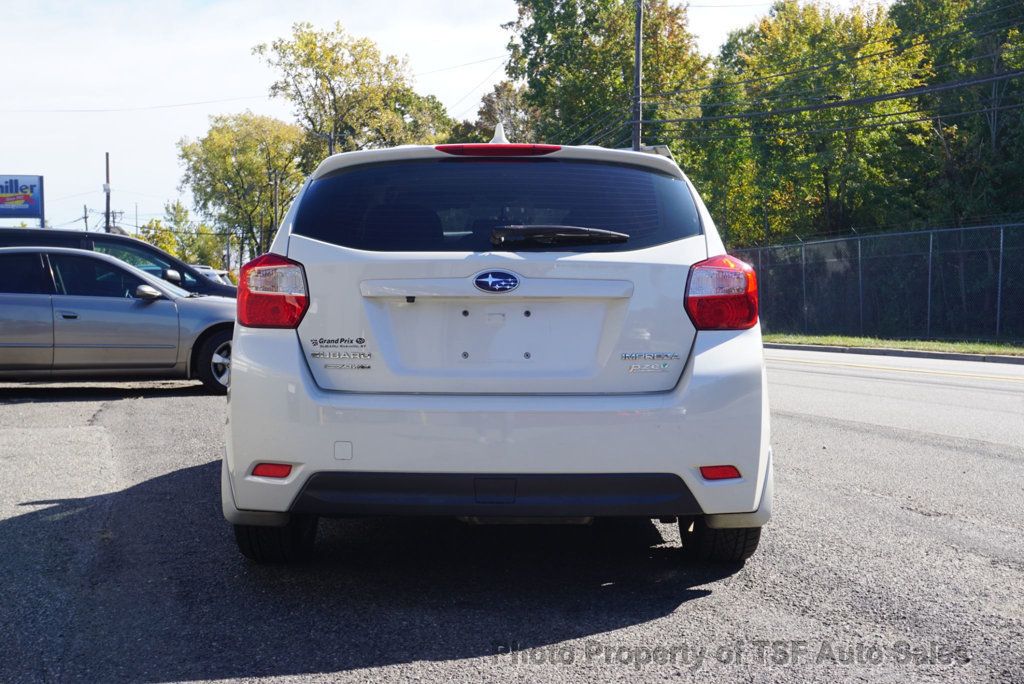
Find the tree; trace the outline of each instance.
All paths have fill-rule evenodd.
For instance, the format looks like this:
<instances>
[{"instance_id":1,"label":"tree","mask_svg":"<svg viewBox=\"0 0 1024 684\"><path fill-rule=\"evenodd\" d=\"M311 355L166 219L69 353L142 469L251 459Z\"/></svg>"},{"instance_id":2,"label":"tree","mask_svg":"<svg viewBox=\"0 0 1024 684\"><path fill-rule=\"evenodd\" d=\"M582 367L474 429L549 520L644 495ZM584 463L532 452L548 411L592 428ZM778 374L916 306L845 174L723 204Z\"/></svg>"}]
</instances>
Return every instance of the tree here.
<instances>
[{"instance_id":1,"label":"tree","mask_svg":"<svg viewBox=\"0 0 1024 684\"><path fill-rule=\"evenodd\" d=\"M1024 84L1017 78L925 95L917 99L919 106L933 116L926 134L921 136L914 162L917 171L933 180L915 189L920 218L958 225L965 223L998 219L1006 215L1020 216L1024 209L1024 194L1018 189L1024 168L1019 152L1024 143L1024 122L1020 109L1013 109L1024 92ZM1024 7L1019 3L1007 3L1000 0L898 0L890 10L896 25L907 35L924 34L930 38L923 42L921 65L936 83L1001 74L1020 67L1017 56L1021 43L1020 25L1024 19Z\"/></svg>"},{"instance_id":2,"label":"tree","mask_svg":"<svg viewBox=\"0 0 1024 684\"><path fill-rule=\"evenodd\" d=\"M178 245L173 232L159 219L152 219L139 228L139 238L172 255L178 256Z\"/></svg>"},{"instance_id":3,"label":"tree","mask_svg":"<svg viewBox=\"0 0 1024 684\"><path fill-rule=\"evenodd\" d=\"M598 142L614 148L629 143L633 73L634 3L626 0L518 0L518 19L504 26L513 33L509 43L510 59L507 71L511 78L525 80L527 87L524 100L541 111L538 125L539 139L560 143ZM696 91L708 78L708 60L700 55L688 26L686 9L663 0L644 0L643 61L645 90L652 95L644 99L643 118L658 119L695 115L699 96ZM667 127L655 124L647 129L646 142L666 142ZM681 153L686 146L679 138L676 148Z\"/></svg>"},{"instance_id":4,"label":"tree","mask_svg":"<svg viewBox=\"0 0 1024 684\"><path fill-rule=\"evenodd\" d=\"M304 169L311 170L324 154L409 143L432 143L445 137L454 125L437 98L417 94L412 87L407 62L391 55L383 55L377 45L369 39L352 37L339 22L332 30L318 31L310 23L296 23L291 36L256 46L253 51L278 72L279 79L271 85L271 95L283 97L292 103L298 121L309 137L305 150Z\"/></svg>"},{"instance_id":5,"label":"tree","mask_svg":"<svg viewBox=\"0 0 1024 684\"><path fill-rule=\"evenodd\" d=\"M490 140L493 135L493 129L491 135L487 135L487 131L479 121L464 120L454 124L445 142L456 143L479 142L486 142Z\"/></svg>"},{"instance_id":6,"label":"tree","mask_svg":"<svg viewBox=\"0 0 1024 684\"><path fill-rule=\"evenodd\" d=\"M204 137L194 141L184 139L179 142L179 157L184 166L182 185L189 188L199 211L221 228L234 234L252 255L266 250L288 205L298 192L304 178L298 164L304 140L303 132L299 127L268 117L248 113L211 117L210 129Z\"/></svg>"},{"instance_id":7,"label":"tree","mask_svg":"<svg viewBox=\"0 0 1024 684\"><path fill-rule=\"evenodd\" d=\"M188 210L180 200L165 203L165 214L163 219L153 219L139 228L139 238L189 263L220 264L223 260L224 242L207 225L192 221Z\"/></svg>"},{"instance_id":8,"label":"tree","mask_svg":"<svg viewBox=\"0 0 1024 684\"><path fill-rule=\"evenodd\" d=\"M189 211L179 199L165 204L165 220L176 242L176 254L186 262L213 265L222 264L225 242L207 224L192 220Z\"/></svg>"},{"instance_id":9,"label":"tree","mask_svg":"<svg viewBox=\"0 0 1024 684\"><path fill-rule=\"evenodd\" d=\"M733 215L744 223L732 226L740 244L803 235L847 232L854 225L875 225L905 218L912 209L908 188L916 183L913 170L906 165L907 156L898 154L901 145L911 146L925 128L909 103L895 99L851 107L833 106L845 100L911 89L924 83L921 46L901 43L896 26L888 17L884 8L855 6L847 12L796 0L779 0L763 20L730 38L717 60L715 78L703 96L702 111L693 139L702 143L705 153L695 174L699 187L707 183L714 205L754 204L746 216ZM739 171L732 181L743 181L747 187L731 189L728 168Z\"/></svg>"},{"instance_id":10,"label":"tree","mask_svg":"<svg viewBox=\"0 0 1024 684\"><path fill-rule=\"evenodd\" d=\"M533 142L537 137L537 130L540 118L540 112L526 101L527 94L525 86L517 85L510 81L504 80L495 85L492 91L483 96L479 110L476 126L485 137L488 132L492 135L497 124L502 122L507 139L515 142Z\"/></svg>"},{"instance_id":11,"label":"tree","mask_svg":"<svg viewBox=\"0 0 1024 684\"><path fill-rule=\"evenodd\" d=\"M541 113L538 109L527 102L527 88L523 85L517 85L507 79L495 85L492 91L482 97L475 121L463 121L454 124L447 140L451 142L486 142L492 139L498 121L503 124L506 137L513 143L532 142L537 139Z\"/></svg>"},{"instance_id":12,"label":"tree","mask_svg":"<svg viewBox=\"0 0 1024 684\"><path fill-rule=\"evenodd\" d=\"M753 151L753 140L748 134L747 122L739 119L724 119L716 123L713 134L694 125L693 139L699 142L699 154L691 154L691 165L695 174L694 178L727 246L753 244L764 240L764 213L758 209L765 203L758 193L757 176L758 170ZM701 116L712 117L741 113L745 110L743 85L736 82L738 74L742 72L741 60L752 34L750 30L734 32L727 40L715 61L714 75L701 97Z\"/></svg>"}]
</instances>

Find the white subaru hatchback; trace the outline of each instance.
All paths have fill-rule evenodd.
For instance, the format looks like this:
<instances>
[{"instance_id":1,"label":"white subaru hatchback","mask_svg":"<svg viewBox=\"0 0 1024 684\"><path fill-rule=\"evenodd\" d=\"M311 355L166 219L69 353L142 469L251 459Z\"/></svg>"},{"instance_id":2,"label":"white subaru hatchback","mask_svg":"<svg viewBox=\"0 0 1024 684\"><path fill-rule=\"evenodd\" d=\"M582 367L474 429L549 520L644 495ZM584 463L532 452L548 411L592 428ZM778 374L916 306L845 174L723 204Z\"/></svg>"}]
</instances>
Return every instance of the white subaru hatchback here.
<instances>
[{"instance_id":1,"label":"white subaru hatchback","mask_svg":"<svg viewBox=\"0 0 1024 684\"><path fill-rule=\"evenodd\" d=\"M753 553L772 508L772 467L756 276L749 266L727 254L696 190L673 161L658 155L593 147L486 143L407 147L337 154L320 163L289 210L269 252L241 268L233 349L226 450L222 472L222 504L243 554L257 561L287 561L309 555L320 516L444 515L473 521L584 521L601 516L634 516L679 521L684 555L704 561L741 562Z\"/></svg>"}]
</instances>

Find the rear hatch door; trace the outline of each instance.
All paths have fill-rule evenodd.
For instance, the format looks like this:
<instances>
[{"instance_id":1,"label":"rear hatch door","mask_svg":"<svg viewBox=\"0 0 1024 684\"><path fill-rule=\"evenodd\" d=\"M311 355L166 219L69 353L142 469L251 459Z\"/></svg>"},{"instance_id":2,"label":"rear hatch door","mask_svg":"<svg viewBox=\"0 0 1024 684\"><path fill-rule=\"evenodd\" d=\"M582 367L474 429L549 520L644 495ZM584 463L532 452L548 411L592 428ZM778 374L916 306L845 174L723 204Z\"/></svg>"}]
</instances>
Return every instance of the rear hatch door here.
<instances>
[{"instance_id":1,"label":"rear hatch door","mask_svg":"<svg viewBox=\"0 0 1024 684\"><path fill-rule=\"evenodd\" d=\"M288 245L288 256L304 265L311 304L297 332L315 381L323 389L355 392L447 394L610 394L666 391L677 384L696 333L682 305L689 265L708 256L689 189L681 178L618 164L548 158L523 160L429 159L352 166L313 181L300 201ZM605 243L572 236L563 242L492 244L496 229L539 224L581 226L628 234L626 242Z\"/></svg>"}]
</instances>

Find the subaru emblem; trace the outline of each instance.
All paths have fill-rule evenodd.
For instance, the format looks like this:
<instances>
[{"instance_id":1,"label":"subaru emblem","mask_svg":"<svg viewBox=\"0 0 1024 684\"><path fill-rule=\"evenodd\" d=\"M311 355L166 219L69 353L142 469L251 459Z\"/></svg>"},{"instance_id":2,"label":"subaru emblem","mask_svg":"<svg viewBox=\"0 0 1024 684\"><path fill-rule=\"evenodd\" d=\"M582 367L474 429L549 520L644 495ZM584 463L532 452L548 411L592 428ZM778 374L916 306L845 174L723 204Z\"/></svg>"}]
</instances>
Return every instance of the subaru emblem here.
<instances>
[{"instance_id":1,"label":"subaru emblem","mask_svg":"<svg viewBox=\"0 0 1024 684\"><path fill-rule=\"evenodd\" d=\"M503 271L487 271L479 274L474 277L474 285L482 291L495 293L500 292L507 292L515 289L519 286L520 282L518 277L511 273Z\"/></svg>"}]
</instances>

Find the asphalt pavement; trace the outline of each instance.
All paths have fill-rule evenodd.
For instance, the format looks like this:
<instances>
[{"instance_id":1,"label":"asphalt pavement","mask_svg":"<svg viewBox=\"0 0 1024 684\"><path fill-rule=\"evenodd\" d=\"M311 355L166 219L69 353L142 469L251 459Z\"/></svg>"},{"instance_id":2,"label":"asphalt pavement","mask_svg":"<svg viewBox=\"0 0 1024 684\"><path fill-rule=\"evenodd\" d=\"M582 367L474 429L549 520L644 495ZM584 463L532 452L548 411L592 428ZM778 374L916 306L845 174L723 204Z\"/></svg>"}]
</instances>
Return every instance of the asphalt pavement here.
<instances>
[{"instance_id":1,"label":"asphalt pavement","mask_svg":"<svg viewBox=\"0 0 1024 684\"><path fill-rule=\"evenodd\" d=\"M253 680L296 681L649 681L678 678L700 681L1024 681L1024 366L772 350L768 357L776 473L776 509L757 554L741 568L694 567L681 562L675 526L644 521L602 521L590 527L470 527L448 520L333 521L324 525L316 561L300 567L258 567L241 558L219 510L219 461L225 402L186 382L0 385L0 682Z\"/></svg>"}]
</instances>

